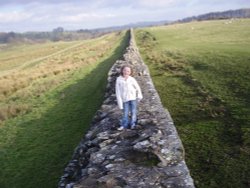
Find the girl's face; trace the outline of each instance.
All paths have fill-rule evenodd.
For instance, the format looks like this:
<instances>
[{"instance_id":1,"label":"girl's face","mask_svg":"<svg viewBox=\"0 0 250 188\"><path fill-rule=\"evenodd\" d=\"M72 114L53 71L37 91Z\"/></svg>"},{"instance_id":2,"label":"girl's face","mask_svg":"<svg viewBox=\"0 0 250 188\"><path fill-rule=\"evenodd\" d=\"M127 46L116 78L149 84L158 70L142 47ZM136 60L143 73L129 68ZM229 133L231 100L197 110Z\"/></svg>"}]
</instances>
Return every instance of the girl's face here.
<instances>
[{"instance_id":1,"label":"girl's face","mask_svg":"<svg viewBox=\"0 0 250 188\"><path fill-rule=\"evenodd\" d=\"M131 69L129 67L125 67L122 72L122 73L124 77L128 77L131 73Z\"/></svg>"}]
</instances>

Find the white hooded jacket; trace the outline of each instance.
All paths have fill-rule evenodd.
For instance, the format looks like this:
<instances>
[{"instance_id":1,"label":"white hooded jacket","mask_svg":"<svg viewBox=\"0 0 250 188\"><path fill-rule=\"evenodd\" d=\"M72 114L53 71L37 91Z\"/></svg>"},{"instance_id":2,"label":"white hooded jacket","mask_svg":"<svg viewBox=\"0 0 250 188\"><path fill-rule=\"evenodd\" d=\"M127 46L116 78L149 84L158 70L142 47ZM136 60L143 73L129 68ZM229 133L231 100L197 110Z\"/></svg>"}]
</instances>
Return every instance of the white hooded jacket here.
<instances>
[{"instance_id":1,"label":"white hooded jacket","mask_svg":"<svg viewBox=\"0 0 250 188\"><path fill-rule=\"evenodd\" d=\"M139 99L140 100L143 98L140 87L139 86L137 82L134 77L129 76L126 80L123 76L119 76L116 80L116 96L118 105L120 109L123 109L123 102L127 102L127 101Z\"/></svg>"}]
</instances>

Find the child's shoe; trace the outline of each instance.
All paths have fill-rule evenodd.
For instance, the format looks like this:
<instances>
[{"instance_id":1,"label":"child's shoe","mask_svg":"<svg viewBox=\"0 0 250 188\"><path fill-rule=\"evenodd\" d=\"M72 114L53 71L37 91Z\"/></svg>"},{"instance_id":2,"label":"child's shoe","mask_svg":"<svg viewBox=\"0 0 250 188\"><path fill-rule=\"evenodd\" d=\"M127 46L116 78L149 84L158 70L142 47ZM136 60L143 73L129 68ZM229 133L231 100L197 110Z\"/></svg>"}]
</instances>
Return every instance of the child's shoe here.
<instances>
[{"instance_id":1,"label":"child's shoe","mask_svg":"<svg viewBox=\"0 0 250 188\"><path fill-rule=\"evenodd\" d=\"M124 127L122 126L117 129L118 130L120 131L124 129Z\"/></svg>"}]
</instances>

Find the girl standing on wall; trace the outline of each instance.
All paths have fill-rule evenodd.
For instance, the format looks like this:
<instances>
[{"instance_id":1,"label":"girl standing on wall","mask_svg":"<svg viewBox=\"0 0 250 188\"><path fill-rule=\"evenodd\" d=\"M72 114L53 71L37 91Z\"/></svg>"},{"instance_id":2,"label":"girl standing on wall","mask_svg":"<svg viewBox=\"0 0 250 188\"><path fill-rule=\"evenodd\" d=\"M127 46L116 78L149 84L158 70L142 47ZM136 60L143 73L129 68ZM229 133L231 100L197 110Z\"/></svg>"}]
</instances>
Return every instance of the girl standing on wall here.
<instances>
[{"instance_id":1,"label":"girl standing on wall","mask_svg":"<svg viewBox=\"0 0 250 188\"><path fill-rule=\"evenodd\" d=\"M137 117L137 102L138 102L143 98L140 87L135 79L131 76L132 74L132 68L128 65L124 65L121 69L120 75L116 80L116 95L117 101L119 108L123 110L123 115L121 123L121 126L117 129L120 130L127 129L129 128L134 129L136 125ZM129 113L131 113L131 117L129 120Z\"/></svg>"}]
</instances>

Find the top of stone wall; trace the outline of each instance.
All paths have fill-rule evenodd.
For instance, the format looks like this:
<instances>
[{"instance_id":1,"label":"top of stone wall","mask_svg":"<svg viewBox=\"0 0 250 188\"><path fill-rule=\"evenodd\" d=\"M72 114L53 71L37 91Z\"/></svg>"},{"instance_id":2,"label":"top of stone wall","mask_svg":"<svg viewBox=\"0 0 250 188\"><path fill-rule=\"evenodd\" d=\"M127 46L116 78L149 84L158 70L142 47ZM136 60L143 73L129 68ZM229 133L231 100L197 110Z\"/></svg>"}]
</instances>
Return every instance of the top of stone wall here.
<instances>
[{"instance_id":1,"label":"top of stone wall","mask_svg":"<svg viewBox=\"0 0 250 188\"><path fill-rule=\"evenodd\" d=\"M184 160L184 150L181 141L178 136L176 129L169 113L162 105L161 101L151 79L147 66L144 64L136 46L132 30L130 32L130 43L126 50L123 60L117 60L108 73L108 82L104 102L93 119L90 129L75 150L72 159L67 166L59 183L59 187L92 188L96 188L100 187L105 188L121 187L132 188L144 188L155 187L159 188L172 187L184 187L193 188L194 184ZM128 63L133 69L135 78L141 87L144 99L138 104L138 128L134 130L129 129L121 131L117 130L122 112L118 107L115 95L115 81L120 71L121 66Z\"/></svg>"}]
</instances>

